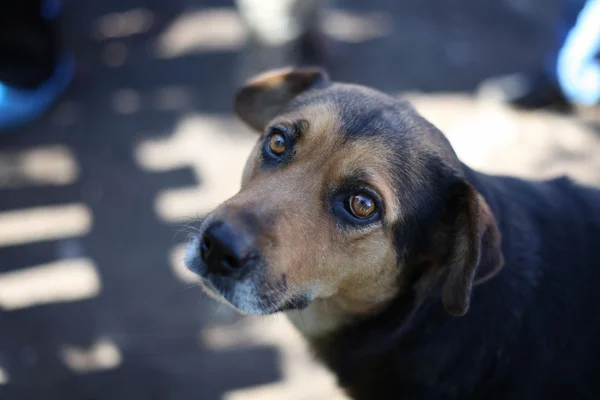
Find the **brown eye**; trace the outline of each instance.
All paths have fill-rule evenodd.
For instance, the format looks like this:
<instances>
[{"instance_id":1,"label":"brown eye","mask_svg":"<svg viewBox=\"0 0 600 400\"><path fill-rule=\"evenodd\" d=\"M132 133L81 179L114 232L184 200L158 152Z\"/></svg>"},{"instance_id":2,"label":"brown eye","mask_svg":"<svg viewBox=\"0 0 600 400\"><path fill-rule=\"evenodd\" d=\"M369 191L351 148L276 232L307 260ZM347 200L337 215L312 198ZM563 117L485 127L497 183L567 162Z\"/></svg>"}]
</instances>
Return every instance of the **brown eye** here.
<instances>
[{"instance_id":1,"label":"brown eye","mask_svg":"<svg viewBox=\"0 0 600 400\"><path fill-rule=\"evenodd\" d=\"M375 213L376 209L376 203L373 197L367 194L363 193L359 193L350 197L349 200L350 210L354 216L361 219L365 219L371 216Z\"/></svg>"},{"instance_id":2,"label":"brown eye","mask_svg":"<svg viewBox=\"0 0 600 400\"><path fill-rule=\"evenodd\" d=\"M270 137L268 146L271 152L276 155L280 155L284 153L286 149L286 141L285 137L281 134L279 133L275 133Z\"/></svg>"}]
</instances>

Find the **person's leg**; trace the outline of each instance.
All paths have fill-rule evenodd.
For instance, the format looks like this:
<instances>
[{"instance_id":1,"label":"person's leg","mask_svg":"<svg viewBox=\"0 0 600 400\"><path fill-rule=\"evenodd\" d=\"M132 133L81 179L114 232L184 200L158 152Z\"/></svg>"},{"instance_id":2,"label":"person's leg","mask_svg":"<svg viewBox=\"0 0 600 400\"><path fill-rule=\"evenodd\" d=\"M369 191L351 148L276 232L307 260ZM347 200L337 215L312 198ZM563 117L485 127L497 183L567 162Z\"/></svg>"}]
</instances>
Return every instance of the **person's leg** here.
<instances>
[{"instance_id":1,"label":"person's leg","mask_svg":"<svg viewBox=\"0 0 600 400\"><path fill-rule=\"evenodd\" d=\"M561 10L561 12L556 20L552 49L545 59L545 74L558 86L557 67L557 62L560 51L564 44L569 33L575 25L579 14L585 5L586 0L563 0Z\"/></svg>"},{"instance_id":2,"label":"person's leg","mask_svg":"<svg viewBox=\"0 0 600 400\"><path fill-rule=\"evenodd\" d=\"M565 38L556 60L555 67L559 86L571 103L589 105L600 103L600 62L598 58L600 54L600 0L589 0L578 14L575 22Z\"/></svg>"},{"instance_id":3,"label":"person's leg","mask_svg":"<svg viewBox=\"0 0 600 400\"><path fill-rule=\"evenodd\" d=\"M63 91L70 82L74 72L74 61L69 57L62 54L60 49L58 27L59 0L21 0L19 1L3 1L0 7L0 129L24 124L43 114Z\"/></svg>"},{"instance_id":4,"label":"person's leg","mask_svg":"<svg viewBox=\"0 0 600 400\"><path fill-rule=\"evenodd\" d=\"M489 79L481 84L479 90L480 94L487 97L493 97L519 108L532 109L551 107L560 110L567 110L571 109L572 104L566 97L559 82L557 74L557 62L559 54L569 33L577 21L577 18L587 0L563 0L562 9L556 20L552 49L545 58L545 62L536 70L526 73L520 73L502 77Z\"/></svg>"},{"instance_id":5,"label":"person's leg","mask_svg":"<svg viewBox=\"0 0 600 400\"><path fill-rule=\"evenodd\" d=\"M243 67L241 73L240 80L244 80L251 76L269 69L287 66L296 66L306 64L319 64L324 58L324 35L322 31L322 14L326 0L236 0L239 13L245 24L248 38L243 56Z\"/></svg>"}]
</instances>

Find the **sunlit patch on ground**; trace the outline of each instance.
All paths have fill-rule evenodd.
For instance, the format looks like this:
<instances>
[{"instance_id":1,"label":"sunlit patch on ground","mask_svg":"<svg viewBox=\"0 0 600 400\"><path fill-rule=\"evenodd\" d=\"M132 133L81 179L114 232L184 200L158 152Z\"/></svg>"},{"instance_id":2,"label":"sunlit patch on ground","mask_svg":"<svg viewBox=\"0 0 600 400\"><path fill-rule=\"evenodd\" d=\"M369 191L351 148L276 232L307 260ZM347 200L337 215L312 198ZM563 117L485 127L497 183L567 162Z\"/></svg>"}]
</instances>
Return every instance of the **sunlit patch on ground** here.
<instances>
[{"instance_id":1,"label":"sunlit patch on ground","mask_svg":"<svg viewBox=\"0 0 600 400\"><path fill-rule=\"evenodd\" d=\"M169 255L169 258L171 269L176 278L182 282L188 284L198 283L198 277L185 266L184 262L184 258L185 254L186 244L179 244L173 248Z\"/></svg>"},{"instance_id":2,"label":"sunlit patch on ground","mask_svg":"<svg viewBox=\"0 0 600 400\"><path fill-rule=\"evenodd\" d=\"M331 10L326 15L326 20L324 26L325 31L333 38L340 41L350 43L359 43L391 35L393 30L392 19L384 13L375 12L367 13L352 13L341 10Z\"/></svg>"},{"instance_id":3,"label":"sunlit patch on ground","mask_svg":"<svg viewBox=\"0 0 600 400\"><path fill-rule=\"evenodd\" d=\"M235 8L217 8L185 13L175 20L158 38L156 46L156 55L160 58L174 58L197 52L218 50L229 51L240 48L244 41L244 28Z\"/></svg>"},{"instance_id":4,"label":"sunlit patch on ground","mask_svg":"<svg viewBox=\"0 0 600 400\"><path fill-rule=\"evenodd\" d=\"M121 89L116 91L112 97L112 106L115 111L120 114L128 115L136 113L139 110L141 101L139 93L135 90L131 89Z\"/></svg>"},{"instance_id":5,"label":"sunlit patch on ground","mask_svg":"<svg viewBox=\"0 0 600 400\"><path fill-rule=\"evenodd\" d=\"M549 113L540 112L536 113L517 111L496 102L477 100L467 95L453 94L410 94L403 97L411 101L420 112L440 129L448 137L461 160L472 168L489 173L515 175L528 178L548 178L563 174L567 174L580 182L595 185L600 184L600 136L589 126L570 117Z\"/></svg>"},{"instance_id":6,"label":"sunlit patch on ground","mask_svg":"<svg viewBox=\"0 0 600 400\"><path fill-rule=\"evenodd\" d=\"M185 13L174 21L159 37L156 44L156 55L160 58L171 58L180 57L192 53L220 50L221 51L229 51L239 49L243 45L245 38L244 26L236 10L232 8L218 8ZM325 16L324 28L326 33L338 41L350 43L359 43L387 36L392 33L392 20L383 13L377 13L373 12L365 14L352 13L341 10L329 10ZM273 23L274 18L282 18L276 14L269 20L266 13L264 23Z\"/></svg>"},{"instance_id":7,"label":"sunlit patch on ground","mask_svg":"<svg viewBox=\"0 0 600 400\"><path fill-rule=\"evenodd\" d=\"M96 297L101 291L101 281L95 266L89 259L82 258L80 259L62 260L47 264L34 266L0 274L0 310L16 310L38 305L82 300Z\"/></svg>"},{"instance_id":8,"label":"sunlit patch on ground","mask_svg":"<svg viewBox=\"0 0 600 400\"><path fill-rule=\"evenodd\" d=\"M67 205L45 206L27 209L12 210L0 212L0 247L21 244L86 235L91 228L92 220L91 211L83 204L68 204Z\"/></svg>"},{"instance_id":9,"label":"sunlit patch on ground","mask_svg":"<svg viewBox=\"0 0 600 400\"><path fill-rule=\"evenodd\" d=\"M230 118L223 118L195 115L183 119L178 125L173 135L166 139L145 141L138 146L135 156L140 166L149 171L164 171L184 167L192 167L201 183L200 187L191 187L168 189L158 194L155 205L158 216L165 222L183 222L193 217L203 215L234 194L238 191L244 165L257 136L244 130L239 123Z\"/></svg>"},{"instance_id":10,"label":"sunlit patch on ground","mask_svg":"<svg viewBox=\"0 0 600 400\"><path fill-rule=\"evenodd\" d=\"M161 111L180 111L185 110L192 105L194 94L192 90L188 87L182 86L167 86L158 88L154 91L152 100L154 108Z\"/></svg>"},{"instance_id":11,"label":"sunlit patch on ground","mask_svg":"<svg viewBox=\"0 0 600 400\"><path fill-rule=\"evenodd\" d=\"M73 154L67 147L59 145L33 148L16 152L0 151L0 189L8 188L12 189L16 188L39 185L67 185L75 182L79 175L79 171L77 163Z\"/></svg>"},{"instance_id":12,"label":"sunlit patch on ground","mask_svg":"<svg viewBox=\"0 0 600 400\"><path fill-rule=\"evenodd\" d=\"M90 347L84 348L66 345L62 347L60 356L67 367L74 372L80 374L95 372L113 369L118 367L122 361L122 356L116 345L111 341L107 339L100 339Z\"/></svg>"},{"instance_id":13,"label":"sunlit patch on ground","mask_svg":"<svg viewBox=\"0 0 600 400\"><path fill-rule=\"evenodd\" d=\"M99 39L109 39L120 38L147 32L152 26L154 22L154 16L152 12L146 9L138 8L120 12L110 13L99 18L93 28L93 36Z\"/></svg>"},{"instance_id":14,"label":"sunlit patch on ground","mask_svg":"<svg viewBox=\"0 0 600 400\"><path fill-rule=\"evenodd\" d=\"M4 385L8 383L9 383L9 378L8 374L5 370L0 367L0 385Z\"/></svg>"},{"instance_id":15,"label":"sunlit patch on ground","mask_svg":"<svg viewBox=\"0 0 600 400\"><path fill-rule=\"evenodd\" d=\"M256 345L266 345L275 346L281 354L281 368L284 376L282 380L276 383L228 392L225 396L224 400L271 400L288 399L292 400L325 399L337 400L346 398L337 387L335 379L325 368L314 360L305 342L283 315L269 317L248 317L235 324L204 329L201 334L201 340L203 345L215 350L238 347L248 347Z\"/></svg>"}]
</instances>

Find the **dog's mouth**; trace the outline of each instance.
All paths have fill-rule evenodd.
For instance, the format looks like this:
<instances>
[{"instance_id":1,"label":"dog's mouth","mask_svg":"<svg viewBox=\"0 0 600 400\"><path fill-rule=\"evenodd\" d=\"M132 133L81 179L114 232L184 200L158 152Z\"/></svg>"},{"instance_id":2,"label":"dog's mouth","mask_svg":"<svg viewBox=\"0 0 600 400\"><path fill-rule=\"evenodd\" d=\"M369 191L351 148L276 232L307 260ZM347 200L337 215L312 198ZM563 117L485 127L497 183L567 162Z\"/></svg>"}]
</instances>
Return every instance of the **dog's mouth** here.
<instances>
[{"instance_id":1,"label":"dog's mouth","mask_svg":"<svg viewBox=\"0 0 600 400\"><path fill-rule=\"evenodd\" d=\"M285 275L276 281L267 277L268 266L259 258L252 259L252 268L247 268L243 271L215 271L202 256L202 237L194 237L188 245L185 262L186 266L199 277L201 286L205 293L219 301L232 307L242 314L265 315L306 308L314 298L309 293L296 293L289 290Z\"/></svg>"},{"instance_id":2,"label":"dog's mouth","mask_svg":"<svg viewBox=\"0 0 600 400\"><path fill-rule=\"evenodd\" d=\"M210 296L232 307L243 314L262 315L267 315L306 308L312 300L311 296L306 294L296 295L291 295L278 289L273 289L273 285L257 282L252 278L241 280L236 280L225 277L210 275L200 276L202 289ZM265 286L271 286L265 290Z\"/></svg>"}]
</instances>

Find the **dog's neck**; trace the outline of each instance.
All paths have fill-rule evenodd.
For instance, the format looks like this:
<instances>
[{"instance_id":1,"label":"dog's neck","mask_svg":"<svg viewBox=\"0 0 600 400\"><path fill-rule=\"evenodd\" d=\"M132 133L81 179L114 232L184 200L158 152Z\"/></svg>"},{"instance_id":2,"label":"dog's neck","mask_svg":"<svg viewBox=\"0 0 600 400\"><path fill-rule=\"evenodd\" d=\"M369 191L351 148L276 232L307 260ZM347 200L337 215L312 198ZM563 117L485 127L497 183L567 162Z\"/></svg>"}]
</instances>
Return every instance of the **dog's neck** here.
<instances>
[{"instance_id":1,"label":"dog's neck","mask_svg":"<svg viewBox=\"0 0 600 400\"><path fill-rule=\"evenodd\" d=\"M332 296L325 298L317 298L310 303L305 309L285 312L288 318L300 333L308 340L315 340L321 338L341 329L345 326L354 322L360 315L376 313L387 305L397 293L392 293L389 298L378 298L376 302L361 301L345 299L337 296Z\"/></svg>"},{"instance_id":2,"label":"dog's neck","mask_svg":"<svg viewBox=\"0 0 600 400\"><path fill-rule=\"evenodd\" d=\"M510 218L501 218L500 228L505 237L505 246L512 249L507 255L507 266L502 272L476 290L470 311L464 317L454 317L447 315L438 296L427 296L421 303L418 290L400 293L380 310L369 314L364 319L351 314L336 299L316 300L303 310L289 312L288 317L309 342L320 360L336 373L340 383L358 399L386 398L385 392L389 387L400 388L408 393L414 388L418 388L418 393L426 393L429 382L436 382L456 365L468 365L473 367L468 376L473 377L486 369L478 369L482 359L503 346L503 342L518 333L521 320L534 292L533 288L539 280L536 264L526 263L531 268L524 268L520 261L532 252L532 248L519 245L534 229L520 209L520 205L511 205L505 198L503 186L499 180L469 170L471 180L486 196L496 215L518 215L520 224L514 224ZM484 337L485 347L473 351L459 351L464 343L481 341ZM373 394L373 385L372 378L383 386L380 396ZM454 381L452 373L445 384L458 386L470 383ZM505 293L503 302L498 303L496 293ZM441 342L448 351L436 351Z\"/></svg>"},{"instance_id":3,"label":"dog's neck","mask_svg":"<svg viewBox=\"0 0 600 400\"><path fill-rule=\"evenodd\" d=\"M316 299L306 308L302 310L295 310L286 312L287 317L300 333L308 340L315 339L321 337L337 330L343 327L348 318L347 316L339 307L331 306L326 299Z\"/></svg>"}]
</instances>

